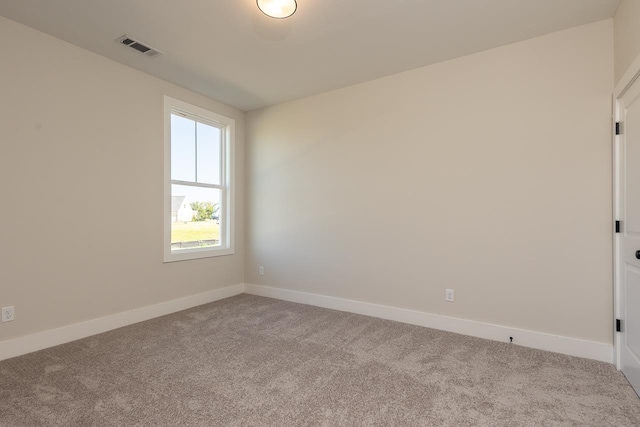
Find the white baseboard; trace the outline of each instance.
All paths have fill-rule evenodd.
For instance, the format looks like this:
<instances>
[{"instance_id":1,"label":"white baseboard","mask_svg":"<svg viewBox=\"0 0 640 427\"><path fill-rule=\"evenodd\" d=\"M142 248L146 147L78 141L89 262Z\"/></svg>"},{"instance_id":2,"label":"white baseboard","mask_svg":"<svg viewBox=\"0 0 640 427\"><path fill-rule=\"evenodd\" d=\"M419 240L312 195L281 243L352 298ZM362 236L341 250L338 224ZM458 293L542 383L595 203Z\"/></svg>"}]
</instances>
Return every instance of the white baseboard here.
<instances>
[{"instance_id":1,"label":"white baseboard","mask_svg":"<svg viewBox=\"0 0 640 427\"><path fill-rule=\"evenodd\" d=\"M613 363L613 345L503 326L438 315L412 310L302 292L250 284L235 285L100 318L0 342L0 361L69 342L172 313L240 294L246 293L359 314L468 335L497 341L508 342L508 337L514 337L514 343L522 346Z\"/></svg>"},{"instance_id":2,"label":"white baseboard","mask_svg":"<svg viewBox=\"0 0 640 427\"><path fill-rule=\"evenodd\" d=\"M69 342L129 325L219 300L244 293L244 284L235 285L144 307L58 328L0 342L0 360L7 359Z\"/></svg>"},{"instance_id":3,"label":"white baseboard","mask_svg":"<svg viewBox=\"0 0 640 427\"><path fill-rule=\"evenodd\" d=\"M514 337L514 344L527 347L606 362L613 363L613 345L538 332L450 317L412 310L302 292L251 284L245 284L245 293L354 313L421 326L487 339L504 342L509 342L509 337Z\"/></svg>"}]
</instances>

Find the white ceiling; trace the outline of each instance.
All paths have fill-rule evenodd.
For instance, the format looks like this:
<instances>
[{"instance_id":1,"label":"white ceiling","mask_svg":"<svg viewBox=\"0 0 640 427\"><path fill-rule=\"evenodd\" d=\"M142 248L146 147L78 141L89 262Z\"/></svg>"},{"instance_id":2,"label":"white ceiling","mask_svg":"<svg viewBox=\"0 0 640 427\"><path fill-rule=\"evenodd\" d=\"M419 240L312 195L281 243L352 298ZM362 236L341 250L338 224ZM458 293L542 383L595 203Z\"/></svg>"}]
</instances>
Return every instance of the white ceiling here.
<instances>
[{"instance_id":1,"label":"white ceiling","mask_svg":"<svg viewBox=\"0 0 640 427\"><path fill-rule=\"evenodd\" d=\"M556 31L612 17L620 0L298 0L298 10L290 19L272 20L258 11L254 0L0 0L0 15L42 31L135 68L201 93L244 110L249 110L358 83ZM164 56L149 58L113 41L125 33L162 51Z\"/></svg>"}]
</instances>

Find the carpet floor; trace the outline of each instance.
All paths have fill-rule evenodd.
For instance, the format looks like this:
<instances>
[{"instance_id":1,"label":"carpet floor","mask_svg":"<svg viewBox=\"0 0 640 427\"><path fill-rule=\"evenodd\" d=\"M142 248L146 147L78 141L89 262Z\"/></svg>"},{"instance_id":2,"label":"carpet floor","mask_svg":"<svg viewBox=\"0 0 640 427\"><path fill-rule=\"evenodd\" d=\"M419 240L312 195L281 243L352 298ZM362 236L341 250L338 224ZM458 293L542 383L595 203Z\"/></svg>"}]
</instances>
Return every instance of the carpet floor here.
<instances>
[{"instance_id":1,"label":"carpet floor","mask_svg":"<svg viewBox=\"0 0 640 427\"><path fill-rule=\"evenodd\" d=\"M379 319L249 295L242 295L0 362L0 426L36 426L601 426L640 426L640 401L623 376L608 364Z\"/></svg>"}]
</instances>

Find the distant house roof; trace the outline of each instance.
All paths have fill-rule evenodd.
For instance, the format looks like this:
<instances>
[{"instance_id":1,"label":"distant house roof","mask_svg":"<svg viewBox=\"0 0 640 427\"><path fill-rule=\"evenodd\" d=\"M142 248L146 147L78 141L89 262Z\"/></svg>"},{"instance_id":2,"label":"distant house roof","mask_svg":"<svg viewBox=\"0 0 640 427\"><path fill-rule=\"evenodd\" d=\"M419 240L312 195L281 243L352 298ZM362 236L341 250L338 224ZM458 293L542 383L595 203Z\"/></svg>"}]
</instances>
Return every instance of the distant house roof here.
<instances>
[{"instance_id":1,"label":"distant house roof","mask_svg":"<svg viewBox=\"0 0 640 427\"><path fill-rule=\"evenodd\" d=\"M186 198L186 196L172 196L172 201L171 212L178 212L183 204Z\"/></svg>"}]
</instances>

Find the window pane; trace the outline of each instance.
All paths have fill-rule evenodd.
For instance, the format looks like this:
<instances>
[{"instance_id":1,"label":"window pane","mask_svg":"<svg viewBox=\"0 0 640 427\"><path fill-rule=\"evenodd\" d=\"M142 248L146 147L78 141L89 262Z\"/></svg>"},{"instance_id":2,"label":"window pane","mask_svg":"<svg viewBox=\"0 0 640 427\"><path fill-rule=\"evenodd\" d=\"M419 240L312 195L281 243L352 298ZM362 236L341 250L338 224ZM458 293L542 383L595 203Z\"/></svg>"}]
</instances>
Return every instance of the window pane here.
<instances>
[{"instance_id":1,"label":"window pane","mask_svg":"<svg viewBox=\"0 0 640 427\"><path fill-rule=\"evenodd\" d=\"M221 129L201 123L197 123L197 182L217 185L221 184L220 179L221 172L220 167L221 141Z\"/></svg>"},{"instance_id":2,"label":"window pane","mask_svg":"<svg viewBox=\"0 0 640 427\"><path fill-rule=\"evenodd\" d=\"M222 211L220 208L221 190L178 185L172 184L171 226L171 250L189 249L201 247L220 246L220 215Z\"/></svg>"},{"instance_id":3,"label":"window pane","mask_svg":"<svg viewBox=\"0 0 640 427\"><path fill-rule=\"evenodd\" d=\"M195 152L196 145L195 130L195 121L186 118L172 113L171 118L171 179L175 180L190 181L195 181L195 161L196 157Z\"/></svg>"}]
</instances>

